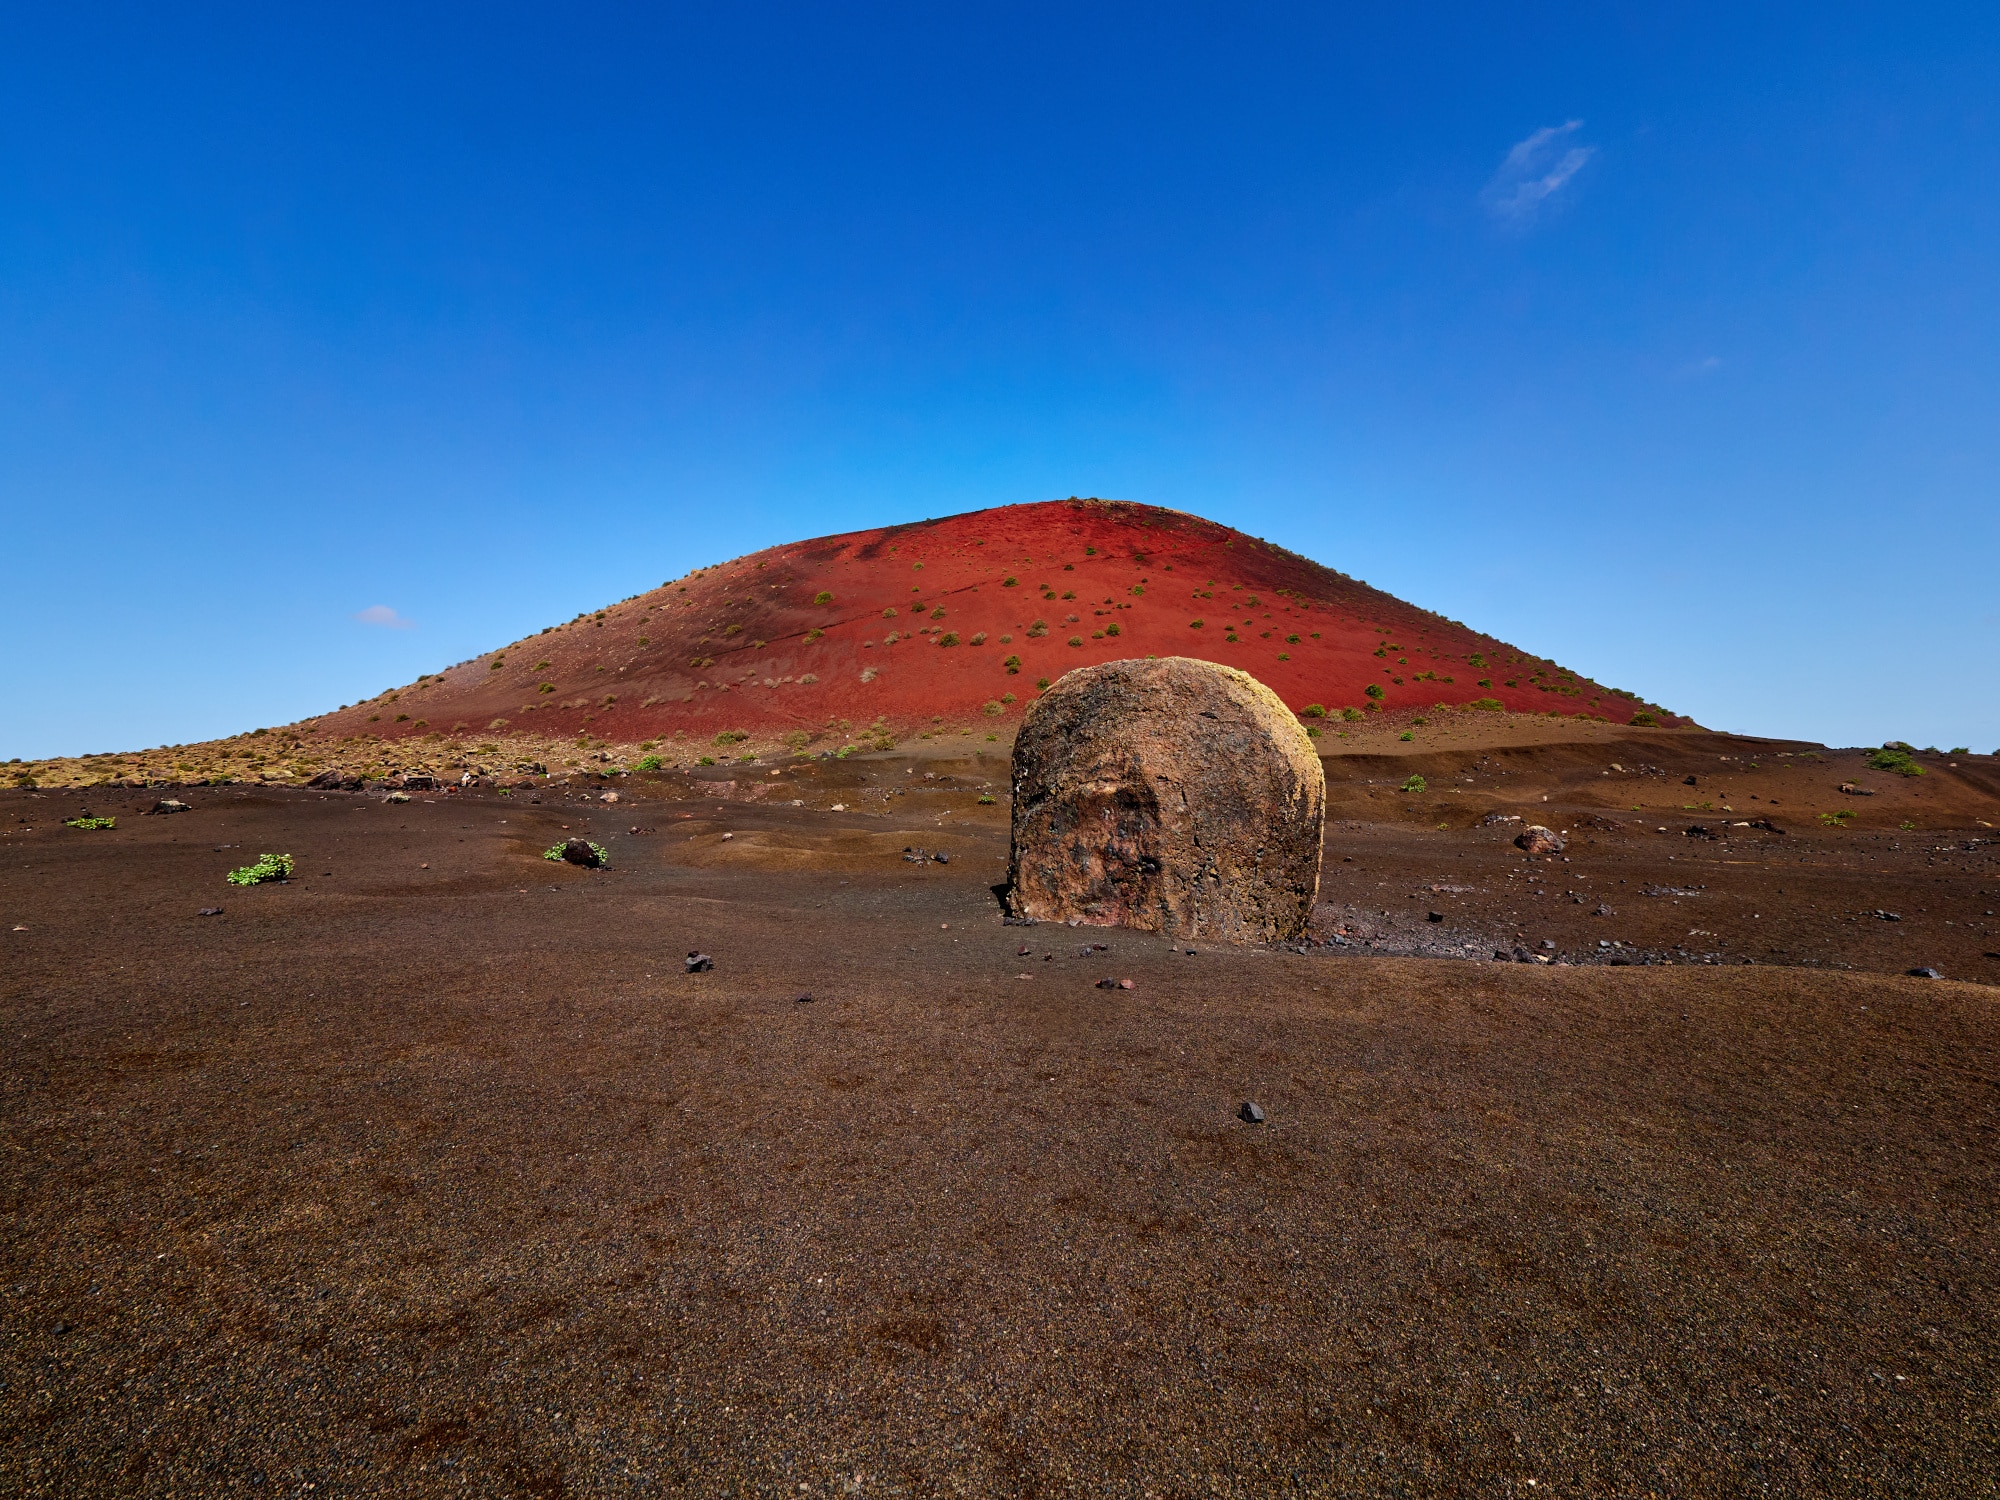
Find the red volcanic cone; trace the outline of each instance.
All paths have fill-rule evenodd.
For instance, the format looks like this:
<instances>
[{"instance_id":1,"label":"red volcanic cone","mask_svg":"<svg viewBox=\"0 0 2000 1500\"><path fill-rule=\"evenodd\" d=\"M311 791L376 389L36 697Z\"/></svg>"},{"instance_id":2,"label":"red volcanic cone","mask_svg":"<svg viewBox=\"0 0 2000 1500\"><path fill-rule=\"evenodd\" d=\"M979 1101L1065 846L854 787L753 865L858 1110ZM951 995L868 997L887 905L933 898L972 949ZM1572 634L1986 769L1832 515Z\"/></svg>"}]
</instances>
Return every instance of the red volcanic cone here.
<instances>
[{"instance_id":1,"label":"red volcanic cone","mask_svg":"<svg viewBox=\"0 0 2000 1500\"><path fill-rule=\"evenodd\" d=\"M1139 504L1091 499L1026 504L784 545L710 567L319 721L321 730L391 737L433 729L505 730L553 737L581 733L622 741L739 731L759 741L846 724L901 733L937 722L1014 721L1039 684L1080 665L1146 655L1199 657L1247 670L1303 715L1470 704L1515 711L1588 713L1625 723L1644 705L1276 546L1192 515Z\"/></svg>"}]
</instances>

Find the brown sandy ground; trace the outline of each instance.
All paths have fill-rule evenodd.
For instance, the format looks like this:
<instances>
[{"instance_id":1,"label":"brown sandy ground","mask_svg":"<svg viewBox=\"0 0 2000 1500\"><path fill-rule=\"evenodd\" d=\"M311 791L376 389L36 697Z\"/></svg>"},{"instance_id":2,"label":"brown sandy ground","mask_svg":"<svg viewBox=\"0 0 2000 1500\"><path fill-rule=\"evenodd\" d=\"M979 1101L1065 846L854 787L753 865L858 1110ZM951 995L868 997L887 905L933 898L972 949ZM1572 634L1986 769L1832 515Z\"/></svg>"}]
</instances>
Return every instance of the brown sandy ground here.
<instances>
[{"instance_id":1,"label":"brown sandy ground","mask_svg":"<svg viewBox=\"0 0 2000 1500\"><path fill-rule=\"evenodd\" d=\"M2000 1148L2000 989L1884 973L1921 961L1972 978L2000 906L1990 791L1943 773L1869 798L1870 829L1795 828L1781 817L1823 767L1768 771L1777 751L1703 737L1724 786L1632 771L1630 745L1391 747L1336 763L1319 939L1304 952L1219 949L1113 930L1003 927L989 886L1005 867L1005 759L880 757L410 800L239 787L191 791L192 813L143 819L104 791L0 793L5 1062L0 1071L0 1493L28 1495L1223 1494L1458 1495L1988 1495L2000 1490L1995 1164ZM1631 805L1641 794L1780 814L1711 842ZM1517 938L1580 961L1555 966L1377 956L1365 944L1498 946ZM1490 812L1541 814L1574 835L1567 861L1525 861ZM243 891L220 876L266 849L296 855L299 879ZM570 831L607 845L613 867L589 873L538 858ZM116 830L61 828L86 803ZM1432 785L1422 798L1393 790L1417 764ZM1631 896L1640 880L1696 895ZM716 971L680 972L698 946Z\"/></svg>"}]
</instances>

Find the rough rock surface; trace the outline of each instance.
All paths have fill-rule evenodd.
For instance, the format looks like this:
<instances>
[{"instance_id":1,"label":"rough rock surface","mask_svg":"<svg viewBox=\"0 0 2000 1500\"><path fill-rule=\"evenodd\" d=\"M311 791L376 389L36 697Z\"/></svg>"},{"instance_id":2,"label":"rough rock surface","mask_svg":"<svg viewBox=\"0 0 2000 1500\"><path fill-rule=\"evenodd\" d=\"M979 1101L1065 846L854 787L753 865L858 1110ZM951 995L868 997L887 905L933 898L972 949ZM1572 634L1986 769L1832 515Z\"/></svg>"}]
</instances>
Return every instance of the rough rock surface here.
<instances>
[{"instance_id":1,"label":"rough rock surface","mask_svg":"<svg viewBox=\"0 0 2000 1500\"><path fill-rule=\"evenodd\" d=\"M1306 928L1318 887L1325 790L1323 769L1305 730L1274 693L1243 671L1186 658L1116 661L1071 671L1027 712L1015 745L1008 905L1015 918L1156 930L1177 937L1246 942L1291 940Z\"/></svg>"},{"instance_id":2,"label":"rough rock surface","mask_svg":"<svg viewBox=\"0 0 2000 1500\"><path fill-rule=\"evenodd\" d=\"M588 840L580 837L571 837L561 845L561 859L570 864L587 868L599 868L605 863L596 846Z\"/></svg>"},{"instance_id":3,"label":"rough rock surface","mask_svg":"<svg viewBox=\"0 0 2000 1500\"><path fill-rule=\"evenodd\" d=\"M1566 846L1560 836L1551 829L1538 825L1531 825L1513 840L1515 845L1531 855L1550 854L1561 854Z\"/></svg>"}]
</instances>

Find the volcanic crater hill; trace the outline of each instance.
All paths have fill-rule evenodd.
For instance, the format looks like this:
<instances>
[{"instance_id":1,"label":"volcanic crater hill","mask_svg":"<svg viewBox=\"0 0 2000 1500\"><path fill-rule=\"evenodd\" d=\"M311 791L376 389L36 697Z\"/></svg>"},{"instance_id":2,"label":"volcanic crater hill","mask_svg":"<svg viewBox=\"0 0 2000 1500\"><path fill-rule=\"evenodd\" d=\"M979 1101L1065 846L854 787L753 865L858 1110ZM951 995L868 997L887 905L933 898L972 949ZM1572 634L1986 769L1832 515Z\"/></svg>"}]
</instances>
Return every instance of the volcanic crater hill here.
<instances>
[{"instance_id":1,"label":"volcanic crater hill","mask_svg":"<svg viewBox=\"0 0 2000 1500\"><path fill-rule=\"evenodd\" d=\"M1674 716L1240 531L1173 510L1120 501L1074 499L1010 506L784 545L709 567L315 721L320 733L391 740L433 733L505 733L629 743L738 733L761 742L792 735L895 738L937 722L1015 721L1040 683L1081 665L1145 655L1199 657L1246 670L1305 715L1459 705L1676 724Z\"/></svg>"}]
</instances>

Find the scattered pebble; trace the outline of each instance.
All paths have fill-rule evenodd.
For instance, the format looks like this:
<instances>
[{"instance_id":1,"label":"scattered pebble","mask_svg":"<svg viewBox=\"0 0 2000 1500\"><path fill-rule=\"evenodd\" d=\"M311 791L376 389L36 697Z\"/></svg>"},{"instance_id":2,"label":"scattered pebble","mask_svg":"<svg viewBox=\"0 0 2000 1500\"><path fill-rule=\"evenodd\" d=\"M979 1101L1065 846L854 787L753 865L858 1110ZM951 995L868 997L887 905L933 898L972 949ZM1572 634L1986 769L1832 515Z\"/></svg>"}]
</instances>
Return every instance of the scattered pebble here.
<instances>
[{"instance_id":1,"label":"scattered pebble","mask_svg":"<svg viewBox=\"0 0 2000 1500\"><path fill-rule=\"evenodd\" d=\"M1257 1103L1250 1101L1245 1101L1240 1105L1237 1115L1239 1119L1248 1124L1255 1125L1264 1123L1266 1119L1265 1111Z\"/></svg>"},{"instance_id":2,"label":"scattered pebble","mask_svg":"<svg viewBox=\"0 0 2000 1500\"><path fill-rule=\"evenodd\" d=\"M1944 978L1941 972L1931 967L1915 967L1906 971L1909 976L1936 980Z\"/></svg>"},{"instance_id":3,"label":"scattered pebble","mask_svg":"<svg viewBox=\"0 0 2000 1500\"><path fill-rule=\"evenodd\" d=\"M692 974L712 971L715 963L710 955L696 951L690 951L685 961L686 972Z\"/></svg>"},{"instance_id":4,"label":"scattered pebble","mask_svg":"<svg viewBox=\"0 0 2000 1500\"><path fill-rule=\"evenodd\" d=\"M198 916L206 917L215 916L223 914L223 909L218 907L199 908Z\"/></svg>"},{"instance_id":5,"label":"scattered pebble","mask_svg":"<svg viewBox=\"0 0 2000 1500\"><path fill-rule=\"evenodd\" d=\"M799 994L795 998L795 1003L802 1004L813 1003L815 997L809 992Z\"/></svg>"}]
</instances>

